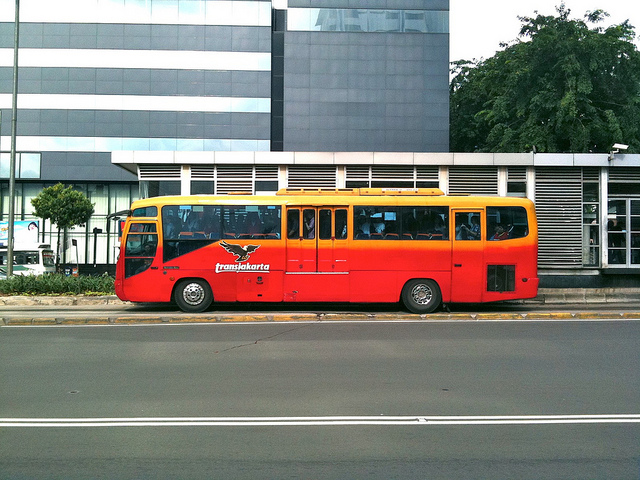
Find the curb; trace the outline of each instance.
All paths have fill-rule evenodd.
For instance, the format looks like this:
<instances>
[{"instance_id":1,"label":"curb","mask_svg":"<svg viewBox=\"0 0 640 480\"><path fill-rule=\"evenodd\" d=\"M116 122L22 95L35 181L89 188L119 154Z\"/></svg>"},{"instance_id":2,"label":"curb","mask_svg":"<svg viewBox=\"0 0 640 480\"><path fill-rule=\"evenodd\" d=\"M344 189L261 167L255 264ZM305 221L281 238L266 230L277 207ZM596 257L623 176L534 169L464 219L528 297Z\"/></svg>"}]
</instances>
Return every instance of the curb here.
<instances>
[{"instance_id":1,"label":"curb","mask_svg":"<svg viewBox=\"0 0 640 480\"><path fill-rule=\"evenodd\" d=\"M216 314L201 316L159 316L155 315L145 316L141 315L119 316L96 316L91 318L57 317L18 317L0 318L0 324L6 326L103 325L184 324L207 323L240 323L244 322L265 323L303 322L308 323L339 322L368 322L372 321L391 322L395 321L430 322L440 322L463 321L467 322L500 321L536 321L623 320L640 319L640 312L610 312L602 312L502 313L468 313L404 314L357 314L343 313L320 314L310 313L282 314Z\"/></svg>"},{"instance_id":2,"label":"curb","mask_svg":"<svg viewBox=\"0 0 640 480\"><path fill-rule=\"evenodd\" d=\"M630 288L619 289L540 289L538 297L529 300L511 301L504 303L518 305L553 305L555 312L471 313L437 313L420 315L407 313L261 313L257 314L213 313L198 314L134 315L125 313L109 315L98 311L90 318L76 316L65 314L54 316L34 313L33 318L25 315L0 317L0 325L9 326L102 325L129 325L207 323L274 322L307 322L410 321L444 322L459 321L538 321L619 320L640 319L640 309L620 311L615 309L631 304L640 306L640 289ZM0 297L0 306L61 306L125 306L133 303L121 301L115 294L107 296L8 296ZM609 306L610 310L602 312L586 311L569 312L563 309L562 305L571 305L574 310L580 305L592 307L599 305Z\"/></svg>"}]
</instances>

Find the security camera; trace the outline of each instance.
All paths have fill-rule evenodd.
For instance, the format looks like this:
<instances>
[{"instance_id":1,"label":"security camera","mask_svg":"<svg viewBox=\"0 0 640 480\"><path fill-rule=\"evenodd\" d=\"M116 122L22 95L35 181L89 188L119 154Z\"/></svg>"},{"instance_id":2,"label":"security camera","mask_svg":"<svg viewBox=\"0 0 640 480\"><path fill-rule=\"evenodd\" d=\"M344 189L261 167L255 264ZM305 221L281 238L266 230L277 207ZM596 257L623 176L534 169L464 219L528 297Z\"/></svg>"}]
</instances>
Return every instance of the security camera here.
<instances>
[{"instance_id":1,"label":"security camera","mask_svg":"<svg viewBox=\"0 0 640 480\"><path fill-rule=\"evenodd\" d=\"M628 149L629 145L617 143L615 143L612 148L615 149L621 150L625 150Z\"/></svg>"}]
</instances>

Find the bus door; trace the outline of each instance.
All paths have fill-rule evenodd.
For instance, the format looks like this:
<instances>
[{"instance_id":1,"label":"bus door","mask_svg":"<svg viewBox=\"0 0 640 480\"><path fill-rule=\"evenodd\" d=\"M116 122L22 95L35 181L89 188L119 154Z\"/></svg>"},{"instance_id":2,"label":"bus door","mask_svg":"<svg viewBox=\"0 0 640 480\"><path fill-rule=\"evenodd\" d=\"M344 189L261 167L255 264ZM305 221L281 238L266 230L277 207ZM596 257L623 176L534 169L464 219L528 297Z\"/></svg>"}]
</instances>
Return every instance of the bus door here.
<instances>
[{"instance_id":1,"label":"bus door","mask_svg":"<svg viewBox=\"0 0 640 480\"><path fill-rule=\"evenodd\" d=\"M451 302L481 302L484 290L484 261L483 248L485 239L483 235L486 230L482 224L484 220L481 209L452 209L455 225L455 234L453 239L452 260Z\"/></svg>"},{"instance_id":2,"label":"bus door","mask_svg":"<svg viewBox=\"0 0 640 480\"><path fill-rule=\"evenodd\" d=\"M313 207L297 207L287 209L287 265L286 272L317 272L317 246L316 231L315 227L317 219L317 209Z\"/></svg>"},{"instance_id":3,"label":"bus door","mask_svg":"<svg viewBox=\"0 0 640 480\"><path fill-rule=\"evenodd\" d=\"M135 286L136 289L144 290L144 286L153 291L153 283L161 278L159 266L160 260L155 257L158 249L158 231L156 222L131 222L129 226L124 244L125 248L124 255L124 277L133 281L138 279L141 283Z\"/></svg>"},{"instance_id":4,"label":"bus door","mask_svg":"<svg viewBox=\"0 0 640 480\"><path fill-rule=\"evenodd\" d=\"M346 206L325 206L319 207L295 206L287 209L287 285L292 287L284 292L290 300L305 301L330 300L336 301L348 300L348 263L347 226L348 210Z\"/></svg>"},{"instance_id":5,"label":"bus door","mask_svg":"<svg viewBox=\"0 0 640 480\"><path fill-rule=\"evenodd\" d=\"M348 255L347 240L347 223L348 211L346 207L323 207L318 210L319 227L318 232L318 272L344 273L348 272L348 264L347 259Z\"/></svg>"}]
</instances>

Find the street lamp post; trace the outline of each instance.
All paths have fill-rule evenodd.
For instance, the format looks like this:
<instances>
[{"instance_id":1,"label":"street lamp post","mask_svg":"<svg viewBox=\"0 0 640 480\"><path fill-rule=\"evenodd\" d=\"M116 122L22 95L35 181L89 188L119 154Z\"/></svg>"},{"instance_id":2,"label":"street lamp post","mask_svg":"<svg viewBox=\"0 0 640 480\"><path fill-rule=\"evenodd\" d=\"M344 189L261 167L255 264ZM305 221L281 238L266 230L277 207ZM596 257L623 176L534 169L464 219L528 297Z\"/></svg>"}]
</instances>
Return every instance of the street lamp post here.
<instances>
[{"instance_id":1,"label":"street lamp post","mask_svg":"<svg viewBox=\"0 0 640 480\"><path fill-rule=\"evenodd\" d=\"M17 115L18 72L18 58L19 36L19 0L15 0L14 48L13 71L12 113L11 132L10 174L9 181L9 198L8 221L7 246L7 268L6 273L9 278L13 273L14 226L15 206L15 177L16 155L16 137Z\"/></svg>"}]
</instances>

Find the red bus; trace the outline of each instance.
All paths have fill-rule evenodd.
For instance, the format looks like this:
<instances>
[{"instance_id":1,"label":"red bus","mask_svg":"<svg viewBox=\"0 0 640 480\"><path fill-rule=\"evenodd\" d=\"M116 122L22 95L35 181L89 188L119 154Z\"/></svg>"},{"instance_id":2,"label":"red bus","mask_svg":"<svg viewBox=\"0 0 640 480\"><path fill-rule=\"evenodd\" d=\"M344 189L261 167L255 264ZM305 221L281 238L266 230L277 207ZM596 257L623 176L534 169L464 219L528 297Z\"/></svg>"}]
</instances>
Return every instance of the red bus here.
<instances>
[{"instance_id":1,"label":"red bus","mask_svg":"<svg viewBox=\"0 0 640 480\"><path fill-rule=\"evenodd\" d=\"M462 196L445 196L439 189L364 189L306 190L284 189L276 195L166 196L135 201L126 214L115 284L117 296L122 300L137 302L174 302L185 312L203 312L214 302L402 302L413 313L430 313L443 303L472 303L531 298L537 296L537 224L533 202L520 198Z\"/></svg>"}]
</instances>

